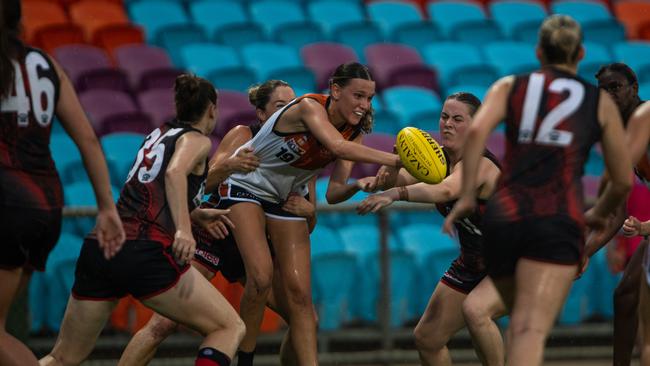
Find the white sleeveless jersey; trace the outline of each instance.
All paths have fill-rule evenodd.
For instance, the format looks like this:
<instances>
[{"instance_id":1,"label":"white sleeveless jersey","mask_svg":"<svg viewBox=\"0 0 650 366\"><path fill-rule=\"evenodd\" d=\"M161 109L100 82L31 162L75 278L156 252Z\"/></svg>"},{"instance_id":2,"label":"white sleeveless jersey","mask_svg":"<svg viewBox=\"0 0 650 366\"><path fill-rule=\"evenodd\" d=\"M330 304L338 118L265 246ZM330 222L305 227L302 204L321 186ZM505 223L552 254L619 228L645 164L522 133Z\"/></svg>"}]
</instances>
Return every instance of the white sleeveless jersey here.
<instances>
[{"instance_id":1,"label":"white sleeveless jersey","mask_svg":"<svg viewBox=\"0 0 650 366\"><path fill-rule=\"evenodd\" d=\"M307 182L321 171L327 165L337 158L321 144L309 131L293 133L282 133L274 131L275 125L284 112L304 98L311 98L317 100L326 108L328 96L317 94L308 94L294 100L286 106L274 113L263 125L260 130L252 139L235 151L234 155L241 149L247 147L251 148L261 161L257 169L249 173L234 173L225 181L244 188L262 199L277 203L284 201L290 193L294 192L303 196L307 194ZM352 140L358 136L359 130L353 126L345 125L340 131L344 138Z\"/></svg>"}]
</instances>

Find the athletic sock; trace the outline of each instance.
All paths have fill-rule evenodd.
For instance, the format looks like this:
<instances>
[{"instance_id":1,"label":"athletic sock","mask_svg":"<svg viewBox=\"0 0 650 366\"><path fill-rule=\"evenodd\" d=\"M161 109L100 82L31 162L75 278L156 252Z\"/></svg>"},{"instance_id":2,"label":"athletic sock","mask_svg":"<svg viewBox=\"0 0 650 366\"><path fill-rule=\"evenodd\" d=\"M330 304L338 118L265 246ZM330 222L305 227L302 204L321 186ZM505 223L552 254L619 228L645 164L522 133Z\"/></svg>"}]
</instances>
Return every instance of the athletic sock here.
<instances>
[{"instance_id":1,"label":"athletic sock","mask_svg":"<svg viewBox=\"0 0 650 366\"><path fill-rule=\"evenodd\" d=\"M221 352L213 348L209 347L204 347L199 350L198 355L195 362L195 366L230 366L231 362L228 356Z\"/></svg>"},{"instance_id":2,"label":"athletic sock","mask_svg":"<svg viewBox=\"0 0 650 366\"><path fill-rule=\"evenodd\" d=\"M253 362L255 351L256 350L254 350L250 352L246 352L239 350L237 353L238 358L238 362L237 366L253 366Z\"/></svg>"}]
</instances>

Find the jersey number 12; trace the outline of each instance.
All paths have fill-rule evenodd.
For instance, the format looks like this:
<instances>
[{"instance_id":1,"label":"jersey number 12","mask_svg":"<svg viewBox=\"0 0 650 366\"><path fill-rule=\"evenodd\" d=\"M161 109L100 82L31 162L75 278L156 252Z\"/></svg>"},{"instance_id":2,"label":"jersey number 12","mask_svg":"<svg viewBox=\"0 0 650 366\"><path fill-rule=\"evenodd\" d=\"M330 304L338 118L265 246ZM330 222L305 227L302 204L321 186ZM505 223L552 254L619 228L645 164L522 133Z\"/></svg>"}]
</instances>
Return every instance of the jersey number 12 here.
<instances>
[{"instance_id":1,"label":"jersey number 12","mask_svg":"<svg viewBox=\"0 0 650 366\"><path fill-rule=\"evenodd\" d=\"M534 143L541 145L546 145L562 147L570 145L573 139L573 133L568 131L559 130L556 127L575 112L583 102L585 92L583 84L573 79L561 78L553 80L548 87L548 92L560 94L558 93L568 92L568 97L548 112L540 124L535 134L535 126L543 93L545 78L545 74L534 73L530 75L526 91L519 131L518 143L532 143L534 134L535 136Z\"/></svg>"}]
</instances>

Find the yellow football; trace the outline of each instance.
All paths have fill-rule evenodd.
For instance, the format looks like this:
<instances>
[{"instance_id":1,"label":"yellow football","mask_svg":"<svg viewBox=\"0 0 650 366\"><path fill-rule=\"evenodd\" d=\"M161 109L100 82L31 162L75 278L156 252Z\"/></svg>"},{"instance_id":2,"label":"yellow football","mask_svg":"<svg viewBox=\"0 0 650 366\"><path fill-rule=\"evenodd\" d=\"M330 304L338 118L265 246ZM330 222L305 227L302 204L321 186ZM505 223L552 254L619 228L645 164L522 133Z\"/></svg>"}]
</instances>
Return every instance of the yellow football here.
<instances>
[{"instance_id":1,"label":"yellow football","mask_svg":"<svg viewBox=\"0 0 650 366\"><path fill-rule=\"evenodd\" d=\"M404 167L413 177L425 183L434 184L440 183L446 176L447 172L447 162L441 146L425 131L412 127L405 127L398 133L396 143L397 151Z\"/></svg>"}]
</instances>

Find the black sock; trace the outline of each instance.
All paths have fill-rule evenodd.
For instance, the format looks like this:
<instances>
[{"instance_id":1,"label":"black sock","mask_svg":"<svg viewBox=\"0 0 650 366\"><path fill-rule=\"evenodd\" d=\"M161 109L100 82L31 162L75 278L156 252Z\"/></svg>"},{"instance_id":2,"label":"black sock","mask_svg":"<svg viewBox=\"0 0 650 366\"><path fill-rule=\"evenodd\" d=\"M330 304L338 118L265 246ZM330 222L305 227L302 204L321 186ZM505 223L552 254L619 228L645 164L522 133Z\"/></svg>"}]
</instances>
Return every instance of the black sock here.
<instances>
[{"instance_id":1,"label":"black sock","mask_svg":"<svg viewBox=\"0 0 650 366\"><path fill-rule=\"evenodd\" d=\"M199 350L197 358L194 366L214 366L212 365L221 366L230 366L231 362L230 358L223 353L213 348L209 347L204 347Z\"/></svg>"},{"instance_id":2,"label":"black sock","mask_svg":"<svg viewBox=\"0 0 650 366\"><path fill-rule=\"evenodd\" d=\"M238 362L237 366L253 366L253 362L255 351L256 350L254 350L250 352L246 352L239 350L237 353L238 358Z\"/></svg>"}]
</instances>

